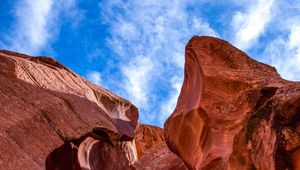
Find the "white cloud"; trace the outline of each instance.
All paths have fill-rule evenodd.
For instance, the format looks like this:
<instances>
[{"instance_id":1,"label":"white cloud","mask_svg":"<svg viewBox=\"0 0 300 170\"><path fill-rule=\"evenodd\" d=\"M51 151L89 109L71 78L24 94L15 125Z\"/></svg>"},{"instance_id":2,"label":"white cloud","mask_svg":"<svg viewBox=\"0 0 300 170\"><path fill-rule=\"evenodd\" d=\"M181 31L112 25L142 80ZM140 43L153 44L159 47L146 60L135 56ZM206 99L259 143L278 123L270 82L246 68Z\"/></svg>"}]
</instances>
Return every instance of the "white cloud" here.
<instances>
[{"instance_id":1,"label":"white cloud","mask_svg":"<svg viewBox=\"0 0 300 170\"><path fill-rule=\"evenodd\" d=\"M141 122L151 123L152 115L158 121L166 118L172 111L177 93L173 93L169 88L174 83L172 79L174 76L183 77L184 55L184 47L188 40L194 35L206 35L219 36L210 26L209 23L206 22L196 14L190 13L188 7L194 5L193 1L190 2L181 0L169 2L169 1L148 0L144 1L134 0L130 1L114 0L108 0L100 4L102 15L105 19L105 21L110 27L110 33L111 37L108 40L109 45L118 56L122 73L124 77L125 86L121 87L117 90L113 89L115 91L126 91L120 94L132 100L132 102L138 106L141 111ZM169 109L163 110L168 113L159 113L162 111L161 106L166 101L171 101L167 104Z\"/></svg>"},{"instance_id":2,"label":"white cloud","mask_svg":"<svg viewBox=\"0 0 300 170\"><path fill-rule=\"evenodd\" d=\"M291 33L289 37L289 47L292 48L298 48L298 47L300 43L300 36L299 38L300 32L300 27L298 24L297 26L293 26L291 29Z\"/></svg>"},{"instance_id":3,"label":"white cloud","mask_svg":"<svg viewBox=\"0 0 300 170\"><path fill-rule=\"evenodd\" d=\"M12 31L8 35L5 40L2 40L1 44L2 48L8 49L13 51L17 51L33 55L38 55L44 48L50 47L49 43L55 38L59 31L60 25L58 18L62 11L73 11L71 12L66 12L67 15L74 16L77 14L75 6L75 0L58 1L50 0L20 0L15 2L14 11L15 22Z\"/></svg>"},{"instance_id":4,"label":"white cloud","mask_svg":"<svg viewBox=\"0 0 300 170\"><path fill-rule=\"evenodd\" d=\"M300 65L300 25L294 25L291 28L291 29L288 42L288 50L291 50L295 52L295 56L297 63L299 63ZM300 24L300 22L298 23Z\"/></svg>"},{"instance_id":5,"label":"white cloud","mask_svg":"<svg viewBox=\"0 0 300 170\"><path fill-rule=\"evenodd\" d=\"M290 80L295 80L300 81L300 27L300 20L298 25L292 25L288 26L288 32L289 30L288 38L283 37L279 36L274 40L271 41L267 46L265 50L264 55L269 58L266 58L266 62L276 67L276 68L283 78Z\"/></svg>"},{"instance_id":6,"label":"white cloud","mask_svg":"<svg viewBox=\"0 0 300 170\"><path fill-rule=\"evenodd\" d=\"M88 80L89 80L94 83L98 85L101 85L101 73L97 71L89 71L86 76Z\"/></svg>"},{"instance_id":7,"label":"white cloud","mask_svg":"<svg viewBox=\"0 0 300 170\"><path fill-rule=\"evenodd\" d=\"M259 60L274 66L282 77L289 80L300 81L300 24L300 2L294 1L278 0L274 6L274 11L273 18L269 24L268 29L264 38L258 45L263 52L256 58ZM259 51L253 48L252 51Z\"/></svg>"},{"instance_id":8,"label":"white cloud","mask_svg":"<svg viewBox=\"0 0 300 170\"><path fill-rule=\"evenodd\" d=\"M137 56L129 61L127 64L122 66L122 71L126 79L124 81L125 85L124 87L128 95L129 99L139 107L143 108L147 108L148 106L148 96L149 91L148 86L150 80L151 82L151 77L153 66L152 62L150 58L139 56Z\"/></svg>"},{"instance_id":9,"label":"white cloud","mask_svg":"<svg viewBox=\"0 0 300 170\"><path fill-rule=\"evenodd\" d=\"M28 53L37 53L39 49L45 45L51 36L49 31L47 29L49 26L48 20L50 20L51 16L51 11L53 7L53 3L52 0L40 0L34 1L26 0L22 0L17 3L15 11L17 22L16 27L15 25L14 35L11 35L11 44L10 48L14 50L23 52Z\"/></svg>"},{"instance_id":10,"label":"white cloud","mask_svg":"<svg viewBox=\"0 0 300 170\"><path fill-rule=\"evenodd\" d=\"M163 103L160 107L160 112L161 116L159 118L160 124L163 124L164 122L174 110L177 103L178 98L180 93L183 79L183 77L174 76L171 80L171 84L172 90L171 94L168 100L164 102Z\"/></svg>"},{"instance_id":11,"label":"white cloud","mask_svg":"<svg viewBox=\"0 0 300 170\"><path fill-rule=\"evenodd\" d=\"M253 3L246 4L250 6L245 12L237 12L234 16L231 24L232 24L235 34L234 39L234 44L238 47L243 50L246 50L252 47L257 41L260 36L264 33L266 28L272 17L272 9L274 2L274 0L257 0L256 3L251 4Z\"/></svg>"}]
</instances>

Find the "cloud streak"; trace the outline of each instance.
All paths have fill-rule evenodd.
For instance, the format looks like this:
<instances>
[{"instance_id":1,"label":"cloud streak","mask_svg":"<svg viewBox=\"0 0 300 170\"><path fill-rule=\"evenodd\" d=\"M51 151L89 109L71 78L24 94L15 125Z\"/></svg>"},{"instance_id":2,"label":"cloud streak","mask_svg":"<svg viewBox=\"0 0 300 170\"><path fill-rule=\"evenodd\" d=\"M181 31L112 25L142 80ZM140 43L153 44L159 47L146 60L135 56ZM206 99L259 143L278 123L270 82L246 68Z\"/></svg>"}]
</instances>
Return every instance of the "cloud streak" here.
<instances>
[{"instance_id":1,"label":"cloud streak","mask_svg":"<svg viewBox=\"0 0 300 170\"><path fill-rule=\"evenodd\" d=\"M178 95L177 86L181 86L183 76L184 54L184 46L192 35L206 35L219 36L210 26L209 23L205 22L201 17L190 12L188 8L194 5L194 2L180 1L173 1L173 2L149 0L145 1L133 0L134 1L111 0L100 4L103 18L105 18L106 24L110 26L110 33L111 37L107 40L109 45L113 51L118 57L121 70L122 80L124 86L117 89L111 89L115 91L121 91L120 94L132 100L141 110L141 122L150 123L157 120L161 126L175 106ZM171 101L167 103L167 109L163 109L163 105L166 101Z\"/></svg>"},{"instance_id":2,"label":"cloud streak","mask_svg":"<svg viewBox=\"0 0 300 170\"><path fill-rule=\"evenodd\" d=\"M0 47L6 49L34 55L48 54L53 52L52 46L57 49L58 54L61 58L71 55L65 51L70 51L57 46L65 43L66 39L70 42L82 40L86 49L76 49L76 56L77 62L92 64L88 66L80 66L78 72L84 73L86 78L97 84L101 84L136 104L140 110L141 122L161 125L173 110L176 104L183 78L184 56L184 46L193 35L208 35L226 39L256 59L275 66L282 76L290 80L300 80L300 3L292 0L257 0L253 1L239 0L233 0L222 2L217 0L189 1L180 0L172 1L147 0L143 1L135 0L103 0L99 2L100 10L88 9L96 2L82 3L76 0L18 0L13 3L14 9L12 13L14 20L8 23L10 29L1 34ZM75 37L60 35L60 29L68 32L77 31ZM92 52L84 57L80 53L87 49L92 49ZM93 37L84 39L82 35L87 33ZM94 11L101 13L100 18L96 18L99 14ZM98 37L104 38L97 42ZM101 44L94 49L95 44ZM101 59L96 60L101 54ZM81 14L80 10L86 12Z\"/></svg>"},{"instance_id":3,"label":"cloud streak","mask_svg":"<svg viewBox=\"0 0 300 170\"><path fill-rule=\"evenodd\" d=\"M97 71L89 71L86 76L87 79L94 83L98 85L101 85L101 73Z\"/></svg>"},{"instance_id":4,"label":"cloud streak","mask_svg":"<svg viewBox=\"0 0 300 170\"><path fill-rule=\"evenodd\" d=\"M58 1L50 0L37 0L33 1L29 0L20 0L15 2L14 10L14 14L15 22L13 26L13 29L1 43L2 48L25 53L33 55L39 55L41 51L47 48L52 48L49 44L54 40L56 35L58 35L60 27L60 22L59 15L65 10L69 10L73 12L63 13L75 18L77 14L75 6L75 0Z\"/></svg>"},{"instance_id":5,"label":"cloud streak","mask_svg":"<svg viewBox=\"0 0 300 170\"><path fill-rule=\"evenodd\" d=\"M288 38L279 36L268 44L264 52L264 55L268 57L264 59L267 61L265 62L267 62L276 67L276 68L283 78L290 80L293 80L300 81L300 66L299 68L300 62L300 26L298 25L293 25L288 28ZM300 20L299 23L300 25Z\"/></svg>"},{"instance_id":6,"label":"cloud streak","mask_svg":"<svg viewBox=\"0 0 300 170\"><path fill-rule=\"evenodd\" d=\"M48 31L49 27L49 23L47 22L51 17L51 11L53 8L53 4L52 0L42 0L34 1L26 0L22 0L16 3L15 12L16 22L15 27L10 39L10 44L8 48L17 51L19 51L31 54L36 54L39 50L41 48L45 45L51 36L50 32Z\"/></svg>"},{"instance_id":7,"label":"cloud streak","mask_svg":"<svg viewBox=\"0 0 300 170\"><path fill-rule=\"evenodd\" d=\"M236 13L233 18L232 23L233 29L235 33L234 41L233 41L236 46L243 50L246 50L252 47L258 40L260 36L264 33L266 28L272 17L272 9L274 2L274 0L257 0L255 4L250 4L247 6L251 6L244 12L236 12Z\"/></svg>"},{"instance_id":8,"label":"cloud streak","mask_svg":"<svg viewBox=\"0 0 300 170\"><path fill-rule=\"evenodd\" d=\"M148 108L148 96L147 96L149 93L148 89L149 81L151 81L150 75L152 74L153 69L153 65L151 59L146 57L138 56L129 61L128 65L122 65L122 72L125 78L124 83L125 81L125 85L124 87L126 91L126 92L130 97L132 102L139 106L143 106L144 108Z\"/></svg>"}]
</instances>

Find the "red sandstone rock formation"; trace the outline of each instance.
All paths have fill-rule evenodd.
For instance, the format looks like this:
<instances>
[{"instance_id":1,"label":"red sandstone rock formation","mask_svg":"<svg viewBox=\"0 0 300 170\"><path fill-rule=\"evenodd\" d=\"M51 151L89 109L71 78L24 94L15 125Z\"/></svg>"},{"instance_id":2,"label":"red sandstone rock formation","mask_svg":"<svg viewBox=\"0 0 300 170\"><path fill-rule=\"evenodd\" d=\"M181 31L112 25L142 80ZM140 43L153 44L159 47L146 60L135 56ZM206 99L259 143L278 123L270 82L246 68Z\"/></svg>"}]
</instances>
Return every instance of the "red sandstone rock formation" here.
<instances>
[{"instance_id":1,"label":"red sandstone rock formation","mask_svg":"<svg viewBox=\"0 0 300 170\"><path fill-rule=\"evenodd\" d=\"M145 154L147 152L154 146L158 144L165 143L163 131L163 129L155 126L148 125L138 124L136 131L135 141L136 145L138 158L139 158Z\"/></svg>"},{"instance_id":2,"label":"red sandstone rock formation","mask_svg":"<svg viewBox=\"0 0 300 170\"><path fill-rule=\"evenodd\" d=\"M137 151L138 157L138 161L133 164L132 169L141 170L168 170L166 169L175 170L185 170L187 169L185 165L181 159L172 152L170 150L166 144L164 138L163 129L155 126L139 124L137 127L136 132L135 140Z\"/></svg>"},{"instance_id":3,"label":"red sandstone rock formation","mask_svg":"<svg viewBox=\"0 0 300 170\"><path fill-rule=\"evenodd\" d=\"M187 168L182 160L176 155L172 152L170 151L165 142L162 142L162 143L154 145L148 152L141 157L140 157L138 161L133 164L133 169L140 170L187 170Z\"/></svg>"},{"instance_id":4,"label":"red sandstone rock formation","mask_svg":"<svg viewBox=\"0 0 300 170\"><path fill-rule=\"evenodd\" d=\"M139 170L152 169L258 169L300 169L300 83L283 80L273 67L255 61L242 52L225 41L210 37L193 37L186 47L185 77L182 89L176 108L165 124L164 137L162 128L138 124L138 110L133 104L101 87L95 85L87 81L53 59L46 57L33 57L22 54L0 50L0 146L1 150L0 159L0 169L93 169L135 169Z\"/></svg>"},{"instance_id":5,"label":"red sandstone rock formation","mask_svg":"<svg viewBox=\"0 0 300 170\"><path fill-rule=\"evenodd\" d=\"M274 68L249 58L246 54L231 45L225 41L210 37L195 37L191 39L186 48L184 81L176 108L164 125L166 141L171 150L184 160L189 169L294 169L300 168L300 102L300 83L283 80Z\"/></svg>"},{"instance_id":6,"label":"red sandstone rock formation","mask_svg":"<svg viewBox=\"0 0 300 170\"><path fill-rule=\"evenodd\" d=\"M1 150L0 159L0 169L45 169L49 170L84 169L96 170L101 169L141 169L140 166L133 166L137 159L144 156L143 162L151 163L153 159L144 159L153 154L163 154L163 156L154 158L156 162L164 163L166 167L185 167L181 159L171 152L166 146L162 128L138 123L138 109L128 101L106 90L87 81L53 59L46 57L33 57L17 53L1 50L0 55L0 131L0 146ZM163 148L154 153L152 148L156 148L163 144ZM153 166L149 164L148 169Z\"/></svg>"},{"instance_id":7,"label":"red sandstone rock formation","mask_svg":"<svg viewBox=\"0 0 300 170\"><path fill-rule=\"evenodd\" d=\"M107 169L119 169L128 167L137 160L137 154L134 139L138 116L137 108L128 101L110 92L83 79L53 59L44 57L31 57L26 55L5 51L0 51L0 123L0 146L1 150L0 159L0 169L45 169L45 159L47 158L46 169L77 169L80 167L90 169L96 169L99 167L103 167Z\"/></svg>"}]
</instances>

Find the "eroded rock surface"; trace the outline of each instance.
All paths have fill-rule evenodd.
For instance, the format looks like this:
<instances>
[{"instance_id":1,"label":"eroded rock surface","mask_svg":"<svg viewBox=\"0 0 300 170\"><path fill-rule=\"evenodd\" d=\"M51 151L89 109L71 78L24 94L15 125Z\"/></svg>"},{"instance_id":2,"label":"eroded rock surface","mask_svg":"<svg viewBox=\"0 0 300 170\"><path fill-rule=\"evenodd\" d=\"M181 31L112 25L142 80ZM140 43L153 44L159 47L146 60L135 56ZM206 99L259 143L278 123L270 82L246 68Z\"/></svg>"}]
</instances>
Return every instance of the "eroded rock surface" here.
<instances>
[{"instance_id":1,"label":"eroded rock surface","mask_svg":"<svg viewBox=\"0 0 300 170\"><path fill-rule=\"evenodd\" d=\"M144 154L138 161L133 164L132 168L138 170L187 170L187 168L182 160L169 149L165 142L162 142L162 143L155 145Z\"/></svg>"},{"instance_id":2,"label":"eroded rock surface","mask_svg":"<svg viewBox=\"0 0 300 170\"><path fill-rule=\"evenodd\" d=\"M225 41L210 37L200 37L194 36L186 46L184 81L176 108L164 125L166 141L171 150L184 160L189 169L299 169L299 137L300 115L300 83L283 80L273 67L256 61L250 58L244 53Z\"/></svg>"},{"instance_id":3,"label":"eroded rock surface","mask_svg":"<svg viewBox=\"0 0 300 170\"><path fill-rule=\"evenodd\" d=\"M164 130L158 127L138 123L138 110L132 103L82 78L52 58L46 57L33 57L18 53L0 50L0 169L45 169L49 170L74 169L147 169L151 170L178 169L267 169L300 169L300 83L283 80L273 67L258 62L250 58L244 53L223 40L210 37L193 37L186 47L185 75L183 84L176 108L164 125Z\"/></svg>"},{"instance_id":4,"label":"eroded rock surface","mask_svg":"<svg viewBox=\"0 0 300 170\"><path fill-rule=\"evenodd\" d=\"M20 80L32 85L35 87L39 87L62 94L63 93L76 96L87 99L92 102L97 104L104 113L109 117L121 136L117 138L134 138L134 132L138 117L137 108L128 101L114 94L109 91L82 78L52 58L46 57L33 57L22 54L1 50L0 53L0 59L1 67L0 72L2 76L11 80ZM79 108L81 106L74 106Z\"/></svg>"},{"instance_id":5,"label":"eroded rock surface","mask_svg":"<svg viewBox=\"0 0 300 170\"><path fill-rule=\"evenodd\" d=\"M102 132L94 131L83 136L78 139L74 139L66 142L61 146L50 153L46 160L46 170L61 169L89 169L93 170L102 169L114 170L123 169L129 169L132 164L136 162L137 158L135 152L133 152L135 147L134 141L111 141L107 136L103 136Z\"/></svg>"},{"instance_id":6,"label":"eroded rock surface","mask_svg":"<svg viewBox=\"0 0 300 170\"><path fill-rule=\"evenodd\" d=\"M136 142L137 153L139 158L145 154L147 152L154 146L158 144L165 143L163 131L163 129L159 127L149 125L139 124L138 125L136 129L135 144Z\"/></svg>"},{"instance_id":7,"label":"eroded rock surface","mask_svg":"<svg viewBox=\"0 0 300 170\"><path fill-rule=\"evenodd\" d=\"M76 170L85 169L97 170L101 169L114 170L125 169L135 169L134 165L138 158L145 157L142 161L148 163L151 167L152 160L149 155L168 155L154 158L156 162L168 165L160 168L177 166L179 161L185 167L181 159L171 152L166 146L162 128L138 123L138 110L133 104L103 88L95 85L82 78L52 58L46 57L33 57L23 54L0 50L0 123L0 146L1 150L0 159L0 169L36 169L59 170L72 169ZM163 144L162 149L152 149ZM174 166L172 162L177 162Z\"/></svg>"},{"instance_id":8,"label":"eroded rock surface","mask_svg":"<svg viewBox=\"0 0 300 170\"><path fill-rule=\"evenodd\" d=\"M51 58L43 57L32 57L22 54L2 50L0 53L0 113L0 146L1 150L0 159L0 169L66 169L78 169L79 167L89 169L97 169L99 166L106 169L119 169L128 167L137 160L137 153L134 140L135 134L135 130L138 120L138 111L136 107L128 101L106 90L87 81L74 73L61 64ZM47 166L44 165L47 157ZM117 163L111 164L113 161L117 161Z\"/></svg>"}]
</instances>

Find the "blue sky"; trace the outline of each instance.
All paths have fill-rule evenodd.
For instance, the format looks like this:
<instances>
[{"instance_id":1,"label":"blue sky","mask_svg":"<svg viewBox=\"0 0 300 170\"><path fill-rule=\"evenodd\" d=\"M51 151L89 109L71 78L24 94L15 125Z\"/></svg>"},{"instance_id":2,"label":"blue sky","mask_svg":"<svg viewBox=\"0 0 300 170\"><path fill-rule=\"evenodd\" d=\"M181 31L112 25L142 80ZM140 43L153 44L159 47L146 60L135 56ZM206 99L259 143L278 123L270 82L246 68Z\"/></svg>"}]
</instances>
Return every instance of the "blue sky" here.
<instances>
[{"instance_id":1,"label":"blue sky","mask_svg":"<svg viewBox=\"0 0 300 170\"><path fill-rule=\"evenodd\" d=\"M140 121L144 123L153 124L161 126L174 109L183 80L184 48L188 40L194 35L209 35L224 39L238 47L257 60L264 62L276 67L281 76L289 80L300 81L300 0L230 0L226 1L216 0L163 1L155 0L88 0L0 0L0 48L25 53L31 55L40 55L51 56L82 76L132 101L140 109Z\"/></svg>"}]
</instances>

